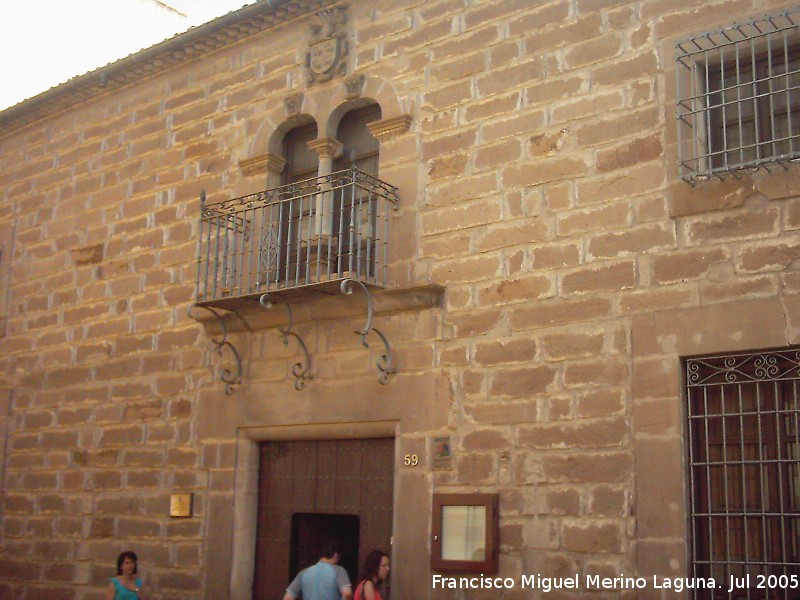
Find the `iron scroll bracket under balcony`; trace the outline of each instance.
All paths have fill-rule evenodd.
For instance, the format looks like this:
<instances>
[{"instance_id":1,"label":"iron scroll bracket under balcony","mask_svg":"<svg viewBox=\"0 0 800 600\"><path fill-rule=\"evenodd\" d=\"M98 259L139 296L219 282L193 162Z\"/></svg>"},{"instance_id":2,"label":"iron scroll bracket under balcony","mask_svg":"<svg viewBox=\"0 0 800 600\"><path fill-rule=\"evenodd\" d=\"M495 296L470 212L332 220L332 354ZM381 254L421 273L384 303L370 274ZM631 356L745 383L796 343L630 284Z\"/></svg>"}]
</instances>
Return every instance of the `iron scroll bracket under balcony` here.
<instances>
[{"instance_id":1,"label":"iron scroll bracket under balcony","mask_svg":"<svg viewBox=\"0 0 800 600\"><path fill-rule=\"evenodd\" d=\"M304 355L304 359L295 363L292 367L292 375L295 379L294 387L297 391L301 391L305 386L305 381L313 379L313 375L310 372L312 364L311 357L304 341L296 332L292 331L293 325L293 317L291 307L287 300L281 296L277 295L278 300L282 302L286 308L288 319L288 325L285 329L280 327L278 328L282 336L282 341L284 346L288 347L289 341L289 337L293 337L298 343ZM275 305L268 294L263 294L259 299L259 304L265 309L269 310Z\"/></svg>"},{"instance_id":2,"label":"iron scroll bracket under balcony","mask_svg":"<svg viewBox=\"0 0 800 600\"><path fill-rule=\"evenodd\" d=\"M340 289L343 294L352 295L353 291L353 284L360 286L366 295L367 303L367 319L364 328L353 332L360 336L360 344L365 348L369 348L367 337L372 332L378 335L384 346L384 353L379 356L376 362L379 373L378 382L383 385L389 383L389 375L396 373L397 369L394 363L392 350L388 341L384 334L379 330L371 325L374 312L373 300L368 288L362 282L352 279L346 279L341 282Z\"/></svg>"},{"instance_id":3,"label":"iron scroll bracket under balcony","mask_svg":"<svg viewBox=\"0 0 800 600\"><path fill-rule=\"evenodd\" d=\"M195 304L188 308L188 315L205 328L213 345L211 355L220 354L223 364L216 369L225 387L226 394L233 394L242 382L246 357L240 358L240 353L230 340L230 334L248 335L267 330L279 331L285 346L292 337L298 342L299 353L289 361L296 391L303 391L309 381L318 379L316 363L306 342L295 330L295 323L301 321L307 327L337 319L358 320L364 313L363 302L354 291L358 285L366 298L366 323L354 330L360 345L371 350L370 335L374 332L382 344L382 352L376 347L379 384L391 382L391 375L398 372L396 358L386 334L372 326L376 316L441 308L444 288L432 284L400 289L373 289L354 280L337 282L336 293L318 293L304 296L302 302L283 293L271 293L240 301L235 310ZM279 303L284 305L286 313L273 309ZM194 307L204 308L206 313L195 312ZM298 306L303 308L297 313Z\"/></svg>"},{"instance_id":4,"label":"iron scroll bracket under balcony","mask_svg":"<svg viewBox=\"0 0 800 600\"><path fill-rule=\"evenodd\" d=\"M192 309L196 307L206 310L213 315L219 324L221 329L221 339L211 338L211 342L215 345L211 352L216 352L221 358L226 351L230 353L234 360L235 368L221 367L219 379L225 384L225 391L226 395L232 395L235 391L235 386L242 383L241 377L242 373L242 363L240 355L235 346L227 339L228 335L227 326L224 319L217 311L210 307L195 304L190 306L187 312L189 317L195 320L199 320L196 316L192 314Z\"/></svg>"},{"instance_id":5,"label":"iron scroll bracket under balcony","mask_svg":"<svg viewBox=\"0 0 800 600\"><path fill-rule=\"evenodd\" d=\"M367 318L365 326L357 332L361 345L369 349L368 338L373 331L384 346L377 360L380 382L384 385L397 370L390 344L382 332L371 326L375 311L373 293L385 291L390 260L390 226L399 208L398 188L354 167L231 199L212 199L201 193L196 262L195 305L210 311L223 327L223 340L214 342L216 352L231 351L237 367L223 371L227 394L240 382L242 367L238 352L226 338L227 330L238 331L240 321L250 331L250 320L275 325L275 311L264 311L281 302L287 310L288 324L279 328L283 344L288 347L290 337L296 340L302 355L291 367L295 388L300 391L312 377L314 363L306 343L293 329L292 304L302 302L304 307L345 294L351 296L357 283L367 297ZM396 297L429 305L441 296L440 292L418 294L412 291L380 296L382 305ZM236 315L237 320L218 313L220 309Z\"/></svg>"}]
</instances>

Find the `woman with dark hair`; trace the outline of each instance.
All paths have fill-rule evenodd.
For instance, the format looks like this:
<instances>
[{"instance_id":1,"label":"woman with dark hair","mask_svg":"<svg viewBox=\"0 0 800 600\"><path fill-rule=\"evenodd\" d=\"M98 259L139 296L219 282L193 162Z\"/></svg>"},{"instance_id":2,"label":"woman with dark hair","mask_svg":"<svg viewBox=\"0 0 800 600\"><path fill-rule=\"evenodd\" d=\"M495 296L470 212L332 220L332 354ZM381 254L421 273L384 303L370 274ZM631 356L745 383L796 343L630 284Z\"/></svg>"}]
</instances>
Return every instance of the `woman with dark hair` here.
<instances>
[{"instance_id":1,"label":"woman with dark hair","mask_svg":"<svg viewBox=\"0 0 800 600\"><path fill-rule=\"evenodd\" d=\"M105 600L147 600L146 596L141 592L142 582L140 578L136 577L138 559L135 553L131 551L124 551L117 558L117 576L111 579L106 593Z\"/></svg>"},{"instance_id":2,"label":"woman with dark hair","mask_svg":"<svg viewBox=\"0 0 800 600\"><path fill-rule=\"evenodd\" d=\"M390 568L390 563L388 554L380 550L374 550L370 552L365 560L353 600L382 600L379 592L377 586L387 578Z\"/></svg>"}]
</instances>

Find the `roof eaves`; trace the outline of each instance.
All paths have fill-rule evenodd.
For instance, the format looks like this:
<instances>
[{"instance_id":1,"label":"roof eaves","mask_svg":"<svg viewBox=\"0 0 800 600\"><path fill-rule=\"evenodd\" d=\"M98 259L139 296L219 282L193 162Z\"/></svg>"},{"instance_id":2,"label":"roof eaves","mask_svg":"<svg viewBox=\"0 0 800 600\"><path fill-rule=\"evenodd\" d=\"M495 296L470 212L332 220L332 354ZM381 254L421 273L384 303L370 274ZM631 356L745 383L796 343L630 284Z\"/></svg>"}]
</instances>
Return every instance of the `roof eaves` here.
<instances>
[{"instance_id":1,"label":"roof eaves","mask_svg":"<svg viewBox=\"0 0 800 600\"><path fill-rule=\"evenodd\" d=\"M232 44L252 35L273 27L291 18L316 11L334 0L261 0L234 11L102 67L74 78L0 112L0 137L8 134L45 117L55 114L100 94L122 87L164 70L196 58L201 55Z\"/></svg>"}]
</instances>

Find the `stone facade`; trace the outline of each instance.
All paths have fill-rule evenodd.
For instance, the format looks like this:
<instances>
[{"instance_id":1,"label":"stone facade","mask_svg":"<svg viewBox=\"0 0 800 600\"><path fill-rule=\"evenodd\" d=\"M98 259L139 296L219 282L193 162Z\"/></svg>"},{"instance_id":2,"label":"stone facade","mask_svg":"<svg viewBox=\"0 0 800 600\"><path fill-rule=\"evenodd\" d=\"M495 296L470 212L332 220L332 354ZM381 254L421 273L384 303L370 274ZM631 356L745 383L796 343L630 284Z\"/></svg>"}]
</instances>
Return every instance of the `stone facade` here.
<instances>
[{"instance_id":1,"label":"stone facade","mask_svg":"<svg viewBox=\"0 0 800 600\"><path fill-rule=\"evenodd\" d=\"M396 446L392 593L394 598L497 598L497 591L431 591L430 508L433 492L497 492L500 504L500 574L686 576L687 542L681 356L780 347L800 342L800 180L795 165L689 186L677 175L674 42L686 35L789 7L784 1L531 0L354 0L344 7L347 51L330 77L308 77L308 40L320 3L296 3L280 22L129 82L0 133L0 318L0 415L2 494L0 598L100 599L118 551L137 550L152 598L250 599L259 441L395 436ZM230 358L212 351L221 331L213 319L193 319L200 192L220 201L277 183L282 135L303 118L317 121L320 141L333 138L344 110L370 100L381 105L379 178L399 187L399 209L393 217L388 289L375 293L375 323L391 342L399 371L380 386L374 366L383 346L373 337L367 350L357 343L365 317L363 296L295 300L295 324L313 354L313 378L297 393L290 373L300 350L279 343L283 316L258 309L226 314L229 338L243 356L242 383L230 397L217 377ZM432 438L450 435L454 446L451 468L433 469ZM190 519L169 518L169 499L173 493L193 493L195 511ZM519 587L504 594L508 599L542 596ZM606 597L663 597L657 589ZM596 593L568 592L547 597L599 597ZM417 466L402 462L411 453L422 458Z\"/></svg>"}]
</instances>

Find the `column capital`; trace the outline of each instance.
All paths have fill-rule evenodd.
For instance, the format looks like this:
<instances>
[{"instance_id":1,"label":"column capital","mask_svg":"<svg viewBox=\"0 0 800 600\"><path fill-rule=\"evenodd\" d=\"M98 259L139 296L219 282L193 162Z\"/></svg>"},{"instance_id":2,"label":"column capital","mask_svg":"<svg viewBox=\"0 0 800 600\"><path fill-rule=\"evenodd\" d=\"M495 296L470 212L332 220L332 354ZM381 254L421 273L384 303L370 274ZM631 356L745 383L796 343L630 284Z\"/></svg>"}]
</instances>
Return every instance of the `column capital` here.
<instances>
[{"instance_id":1,"label":"column capital","mask_svg":"<svg viewBox=\"0 0 800 600\"><path fill-rule=\"evenodd\" d=\"M240 169L244 175L248 176L267 173L280 174L284 169L286 162L284 158L268 153L263 155L240 161L239 164Z\"/></svg>"},{"instance_id":2,"label":"column capital","mask_svg":"<svg viewBox=\"0 0 800 600\"><path fill-rule=\"evenodd\" d=\"M380 139L388 138L406 132L410 127L412 117L407 114L403 114L396 117L375 121L367 124L367 127L375 138Z\"/></svg>"},{"instance_id":3,"label":"column capital","mask_svg":"<svg viewBox=\"0 0 800 600\"><path fill-rule=\"evenodd\" d=\"M338 140L331 138L320 138L318 139L307 142L308 148L317 153L320 159L326 158L331 159L335 158L341 155L343 148L342 144Z\"/></svg>"}]
</instances>

